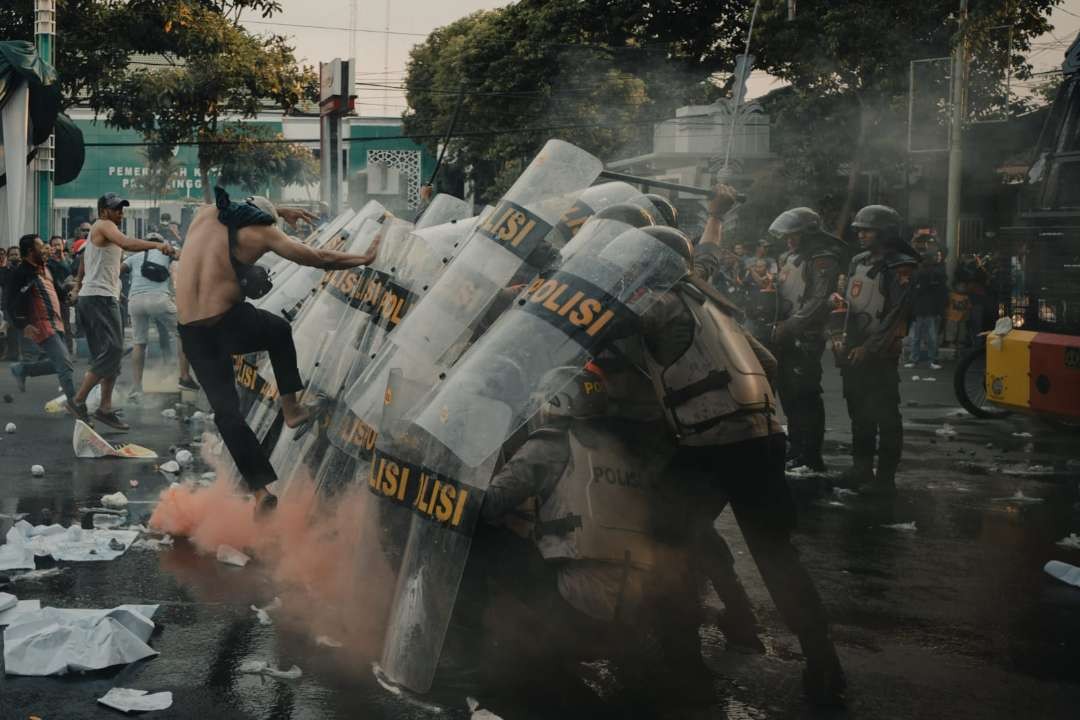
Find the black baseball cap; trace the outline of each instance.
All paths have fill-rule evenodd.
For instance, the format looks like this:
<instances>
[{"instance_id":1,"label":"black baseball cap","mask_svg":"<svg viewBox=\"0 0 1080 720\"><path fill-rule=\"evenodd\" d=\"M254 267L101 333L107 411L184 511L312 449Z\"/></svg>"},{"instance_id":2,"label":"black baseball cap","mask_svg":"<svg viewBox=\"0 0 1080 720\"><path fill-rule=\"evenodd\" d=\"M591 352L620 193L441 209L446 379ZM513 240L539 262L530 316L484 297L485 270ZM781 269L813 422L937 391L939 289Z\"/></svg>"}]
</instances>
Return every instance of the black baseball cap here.
<instances>
[{"instance_id":1,"label":"black baseball cap","mask_svg":"<svg viewBox=\"0 0 1080 720\"><path fill-rule=\"evenodd\" d=\"M128 200L121 198L118 194L110 192L105 194L99 198L97 205L99 210L102 209L118 209L124 207L130 206L130 202Z\"/></svg>"}]
</instances>

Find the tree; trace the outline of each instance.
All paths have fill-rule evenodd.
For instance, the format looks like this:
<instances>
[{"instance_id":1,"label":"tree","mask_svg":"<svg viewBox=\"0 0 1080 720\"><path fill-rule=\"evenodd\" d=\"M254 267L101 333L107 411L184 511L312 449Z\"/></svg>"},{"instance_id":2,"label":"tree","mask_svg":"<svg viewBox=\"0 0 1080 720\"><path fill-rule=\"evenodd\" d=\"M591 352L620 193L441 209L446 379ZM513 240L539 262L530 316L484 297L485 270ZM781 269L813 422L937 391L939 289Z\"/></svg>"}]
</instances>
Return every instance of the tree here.
<instances>
[{"instance_id":1,"label":"tree","mask_svg":"<svg viewBox=\"0 0 1080 720\"><path fill-rule=\"evenodd\" d=\"M147 173L133 179L132 186L149 196L155 207L166 194L174 180L178 178L181 172L181 166L172 153L165 149L157 148L148 148L142 152L147 162Z\"/></svg>"},{"instance_id":2,"label":"tree","mask_svg":"<svg viewBox=\"0 0 1080 720\"><path fill-rule=\"evenodd\" d=\"M165 3L146 1L129 22L145 30L140 45L153 45L164 62L160 67L131 66L113 76L96 95L94 109L103 113L109 125L136 130L159 146L170 149L180 143L198 142L199 161L205 201L212 201L210 170L222 153L214 147L243 140L222 133L224 117L253 118L268 101L287 111L301 101L313 85L313 69L298 67L291 47L281 35L252 36L221 12L219 4L181 0Z\"/></svg>"},{"instance_id":3,"label":"tree","mask_svg":"<svg viewBox=\"0 0 1080 720\"><path fill-rule=\"evenodd\" d=\"M208 145L205 149L210 166L218 171L218 181L225 185L238 185L253 194L267 194L267 187L275 181L283 185L298 184L307 185L319 180L319 165L313 154L306 148L297 144L283 142L283 136L264 127L242 123L231 123L223 126L218 134L219 144Z\"/></svg>"}]
</instances>

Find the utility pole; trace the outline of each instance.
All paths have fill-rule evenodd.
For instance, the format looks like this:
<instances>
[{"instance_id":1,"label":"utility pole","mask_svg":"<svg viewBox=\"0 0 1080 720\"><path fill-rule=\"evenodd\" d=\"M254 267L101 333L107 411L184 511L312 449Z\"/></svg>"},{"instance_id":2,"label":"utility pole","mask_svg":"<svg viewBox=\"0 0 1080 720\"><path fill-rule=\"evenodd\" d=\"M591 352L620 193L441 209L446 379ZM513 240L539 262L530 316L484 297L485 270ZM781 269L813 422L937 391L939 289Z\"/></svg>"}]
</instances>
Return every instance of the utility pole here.
<instances>
[{"instance_id":1,"label":"utility pole","mask_svg":"<svg viewBox=\"0 0 1080 720\"><path fill-rule=\"evenodd\" d=\"M952 97L947 195L946 264L948 276L952 276L959 258L959 229L961 192L963 169L963 127L967 110L967 87L968 43L966 32L968 13L968 0L960 0L958 19L957 41L953 51L952 66Z\"/></svg>"},{"instance_id":2,"label":"utility pole","mask_svg":"<svg viewBox=\"0 0 1080 720\"><path fill-rule=\"evenodd\" d=\"M54 156L54 136L50 135L48 139L37 148L36 172L37 208L37 232L47 242L52 233ZM35 31L36 49L39 56L45 63L54 66L54 40L56 29L56 0L35 0Z\"/></svg>"}]
</instances>

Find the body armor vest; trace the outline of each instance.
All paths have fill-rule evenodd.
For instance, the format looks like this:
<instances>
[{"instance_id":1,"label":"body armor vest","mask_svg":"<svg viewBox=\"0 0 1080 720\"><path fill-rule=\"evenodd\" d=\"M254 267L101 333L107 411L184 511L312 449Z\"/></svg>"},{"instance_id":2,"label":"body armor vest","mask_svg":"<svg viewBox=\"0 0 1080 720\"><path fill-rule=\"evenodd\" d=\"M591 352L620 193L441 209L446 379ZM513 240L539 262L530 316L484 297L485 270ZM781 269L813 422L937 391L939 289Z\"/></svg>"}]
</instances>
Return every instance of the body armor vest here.
<instances>
[{"instance_id":1,"label":"body armor vest","mask_svg":"<svg viewBox=\"0 0 1080 720\"><path fill-rule=\"evenodd\" d=\"M675 290L693 317L694 329L693 341L683 354L669 366L661 366L646 349L644 356L655 391L662 404L666 419L680 445L699 446L715 444L713 439L704 434L731 416L748 413L761 413L770 415L775 412L776 402L767 375L741 327L736 320L690 286L682 284Z\"/></svg>"},{"instance_id":2,"label":"body armor vest","mask_svg":"<svg viewBox=\"0 0 1080 720\"><path fill-rule=\"evenodd\" d=\"M550 495L539 507L536 537L538 549L544 558L612 563L647 570L671 560L673 549L655 540L658 513L663 512L660 488L668 455L653 453L645 454L632 447L613 433L590 426L588 432L579 437L581 422L575 422L568 433L570 460Z\"/></svg>"},{"instance_id":3,"label":"body armor vest","mask_svg":"<svg viewBox=\"0 0 1080 720\"><path fill-rule=\"evenodd\" d=\"M848 283L845 300L848 306L846 332L849 347L859 345L883 327L882 322L887 312L886 304L885 263L881 261L875 262L868 251L856 256L853 260L853 267Z\"/></svg>"},{"instance_id":4,"label":"body armor vest","mask_svg":"<svg viewBox=\"0 0 1080 720\"><path fill-rule=\"evenodd\" d=\"M805 272L806 264L806 258L796 252L787 252L778 275L779 300L776 319L781 321L788 319L803 302L807 287Z\"/></svg>"}]
</instances>

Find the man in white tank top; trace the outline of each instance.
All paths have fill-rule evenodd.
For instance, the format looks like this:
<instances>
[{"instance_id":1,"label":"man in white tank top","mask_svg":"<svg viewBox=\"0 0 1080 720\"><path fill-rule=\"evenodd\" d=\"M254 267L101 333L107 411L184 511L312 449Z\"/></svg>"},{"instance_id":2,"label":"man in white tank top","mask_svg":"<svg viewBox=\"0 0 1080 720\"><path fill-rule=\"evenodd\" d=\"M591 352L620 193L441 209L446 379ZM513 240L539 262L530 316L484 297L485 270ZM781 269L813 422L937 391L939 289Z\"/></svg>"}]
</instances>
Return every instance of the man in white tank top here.
<instances>
[{"instance_id":1,"label":"man in white tank top","mask_svg":"<svg viewBox=\"0 0 1080 720\"><path fill-rule=\"evenodd\" d=\"M131 204L114 193L107 193L98 200L98 219L91 228L80 271L77 289L80 322L84 328L91 355L91 365L74 399L74 404L79 418L89 422L85 399L96 385L101 384L101 404L92 417L115 429L128 430L129 426L121 420L112 409L112 394L116 379L119 375L123 349L123 333L119 304L121 287L120 274L123 251L136 252L155 249L169 256L175 256L175 250L165 242L151 242L127 237L119 228L124 216L124 208Z\"/></svg>"}]
</instances>

